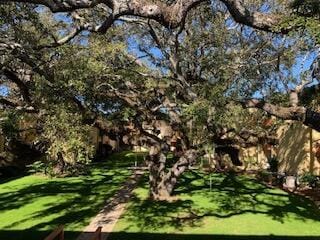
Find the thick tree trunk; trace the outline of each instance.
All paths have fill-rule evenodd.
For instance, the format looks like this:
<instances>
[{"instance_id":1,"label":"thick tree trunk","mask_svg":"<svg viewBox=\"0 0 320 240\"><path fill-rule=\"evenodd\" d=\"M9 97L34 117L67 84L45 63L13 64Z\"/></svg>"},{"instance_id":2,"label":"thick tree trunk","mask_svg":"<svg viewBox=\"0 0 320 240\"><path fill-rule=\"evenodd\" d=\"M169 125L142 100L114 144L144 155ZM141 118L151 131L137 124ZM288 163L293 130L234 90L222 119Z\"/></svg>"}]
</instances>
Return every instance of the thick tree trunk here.
<instances>
[{"instance_id":1,"label":"thick tree trunk","mask_svg":"<svg viewBox=\"0 0 320 240\"><path fill-rule=\"evenodd\" d=\"M165 165L166 159L165 154L161 153L154 155L148 156L150 157L149 168L150 173L149 175L150 193L150 197L155 200L168 200L172 194L175 187L178 179L181 175L183 173L195 162L198 153L194 150L187 150L172 167L169 171L166 172Z\"/></svg>"},{"instance_id":2,"label":"thick tree trunk","mask_svg":"<svg viewBox=\"0 0 320 240\"><path fill-rule=\"evenodd\" d=\"M62 176L64 173L66 165L63 159L63 157L61 153L59 152L57 155L57 160L55 165L53 169L53 172L55 176Z\"/></svg>"},{"instance_id":3,"label":"thick tree trunk","mask_svg":"<svg viewBox=\"0 0 320 240\"><path fill-rule=\"evenodd\" d=\"M149 176L150 196L153 200L154 199L158 200L162 198L166 198L171 195L170 194L167 190L165 185L163 184L163 180L165 177L165 171L166 157L163 153L159 153L157 154L150 154L149 157Z\"/></svg>"}]
</instances>

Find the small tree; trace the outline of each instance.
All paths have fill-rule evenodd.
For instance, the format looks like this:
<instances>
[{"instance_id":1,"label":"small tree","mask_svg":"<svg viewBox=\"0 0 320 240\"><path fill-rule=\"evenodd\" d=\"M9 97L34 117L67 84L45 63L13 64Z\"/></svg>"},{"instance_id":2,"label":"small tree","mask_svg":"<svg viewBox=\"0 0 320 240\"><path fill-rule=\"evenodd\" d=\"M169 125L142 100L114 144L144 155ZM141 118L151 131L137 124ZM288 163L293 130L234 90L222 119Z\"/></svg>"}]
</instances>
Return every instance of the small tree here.
<instances>
[{"instance_id":1,"label":"small tree","mask_svg":"<svg viewBox=\"0 0 320 240\"><path fill-rule=\"evenodd\" d=\"M90 127L83 125L81 115L69 112L62 106L58 106L62 108L56 108L52 115L48 115L45 119L42 137L48 142L47 157L50 161L50 165L53 165L54 169L53 173L56 175L68 174L68 171L72 173L77 171L83 165L87 164L93 156L94 150L90 136Z\"/></svg>"}]
</instances>

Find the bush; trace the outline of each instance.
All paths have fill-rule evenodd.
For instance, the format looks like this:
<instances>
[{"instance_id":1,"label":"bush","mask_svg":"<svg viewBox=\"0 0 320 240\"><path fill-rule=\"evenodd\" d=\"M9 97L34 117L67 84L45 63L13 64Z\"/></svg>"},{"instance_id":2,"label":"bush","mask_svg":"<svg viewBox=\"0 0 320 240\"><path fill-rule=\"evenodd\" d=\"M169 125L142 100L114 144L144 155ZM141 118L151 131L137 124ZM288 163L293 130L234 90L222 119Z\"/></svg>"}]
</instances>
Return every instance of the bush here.
<instances>
[{"instance_id":1,"label":"bush","mask_svg":"<svg viewBox=\"0 0 320 240\"><path fill-rule=\"evenodd\" d=\"M320 177L312 174L310 173L306 173L302 175L299 178L299 182L303 184L305 184L312 188L319 187L320 185Z\"/></svg>"},{"instance_id":2,"label":"bush","mask_svg":"<svg viewBox=\"0 0 320 240\"><path fill-rule=\"evenodd\" d=\"M84 168L89 163L93 156L94 152L94 148L90 138L90 126L84 125L80 114L70 112L62 107L58 109L54 109L52 115L48 115L45 122L42 136L48 143L48 148L46 152L47 156L47 162L45 168L45 174L57 176L62 175L77 175L86 172Z\"/></svg>"},{"instance_id":3,"label":"bush","mask_svg":"<svg viewBox=\"0 0 320 240\"><path fill-rule=\"evenodd\" d=\"M262 170L264 171L259 171L257 174L257 176L258 180L269 183L273 182L272 181L273 176L271 172L266 171Z\"/></svg>"},{"instance_id":4,"label":"bush","mask_svg":"<svg viewBox=\"0 0 320 240\"><path fill-rule=\"evenodd\" d=\"M29 165L27 165L28 173L32 174L39 173L45 174L46 173L46 169L47 167L45 163L41 161L37 161Z\"/></svg>"},{"instance_id":5,"label":"bush","mask_svg":"<svg viewBox=\"0 0 320 240\"><path fill-rule=\"evenodd\" d=\"M271 171L261 170L263 171L259 171L256 176L258 180L272 185L275 186L282 186L282 185L284 181L285 176L277 173L269 172Z\"/></svg>"},{"instance_id":6,"label":"bush","mask_svg":"<svg viewBox=\"0 0 320 240\"><path fill-rule=\"evenodd\" d=\"M73 164L69 164L65 163L64 167L62 172L56 170L57 166L59 163L55 161L49 161L45 162L41 161L37 161L29 165L27 165L28 173L33 174L43 174L52 177L63 177L72 176L85 175L89 173L89 171L86 164L79 163Z\"/></svg>"}]
</instances>

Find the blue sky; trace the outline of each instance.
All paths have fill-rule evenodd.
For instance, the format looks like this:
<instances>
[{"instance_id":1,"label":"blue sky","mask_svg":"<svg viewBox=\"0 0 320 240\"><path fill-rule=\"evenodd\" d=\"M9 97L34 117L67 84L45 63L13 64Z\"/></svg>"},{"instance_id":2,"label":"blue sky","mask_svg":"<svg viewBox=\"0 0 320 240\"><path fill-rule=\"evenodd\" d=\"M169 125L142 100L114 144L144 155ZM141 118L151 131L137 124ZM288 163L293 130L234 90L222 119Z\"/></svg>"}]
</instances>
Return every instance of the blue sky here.
<instances>
[{"instance_id":1,"label":"blue sky","mask_svg":"<svg viewBox=\"0 0 320 240\"><path fill-rule=\"evenodd\" d=\"M296 63L292 66L291 71L293 78L299 79L302 72L309 70L314 60L317 55L316 53L311 53L307 56L297 56ZM140 51L137 44L133 38L129 38L128 43L128 52L135 55L139 57L144 55L144 53ZM54 16L55 20L64 22L68 25L72 25L72 18L66 13L55 13ZM161 57L162 55L161 51L155 47L150 49L150 52L157 57ZM81 44L86 45L88 44L86 37L90 33L86 32L82 33L83 38L81 38ZM8 93L8 89L4 86L0 86L0 95L4 96ZM226 24L232 27L236 24L231 20L227 20ZM155 68L149 60L145 59L145 63L151 68ZM59 32L59 34L63 35L67 34L67 30ZM39 7L36 11L42 12L45 8ZM248 29L248 34L253 30ZM260 95L258 94L255 96L257 97ZM289 86L292 87L294 86Z\"/></svg>"}]
</instances>

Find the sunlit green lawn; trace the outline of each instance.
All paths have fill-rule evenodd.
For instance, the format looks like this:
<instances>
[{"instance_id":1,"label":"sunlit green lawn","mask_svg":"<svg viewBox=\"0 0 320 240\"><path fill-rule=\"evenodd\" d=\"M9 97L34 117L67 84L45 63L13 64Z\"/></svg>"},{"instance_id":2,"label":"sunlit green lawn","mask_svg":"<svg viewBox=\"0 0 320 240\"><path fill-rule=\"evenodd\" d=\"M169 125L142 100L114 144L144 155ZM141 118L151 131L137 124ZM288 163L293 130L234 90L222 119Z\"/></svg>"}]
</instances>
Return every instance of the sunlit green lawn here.
<instances>
[{"instance_id":1,"label":"sunlit green lawn","mask_svg":"<svg viewBox=\"0 0 320 240\"><path fill-rule=\"evenodd\" d=\"M154 203L147 199L148 193L147 188L143 183L135 192L135 197L127 207L126 211L116 225L111 239L153 239L239 239L241 234L243 239L273 239L273 236L291 236L287 239L320 239L320 212L310 201L277 189L271 189L247 177L234 175L212 174L212 187L211 192L209 185L210 179L209 175L197 172L187 173L181 180L180 184L175 193L178 200L171 203L160 202ZM173 235L162 235L168 233ZM279 239L286 239L281 237Z\"/></svg>"},{"instance_id":2,"label":"sunlit green lawn","mask_svg":"<svg viewBox=\"0 0 320 240\"><path fill-rule=\"evenodd\" d=\"M90 221L90 220L102 207L105 199L111 198L122 185L131 173L126 166L133 166L135 159L135 155L131 153L124 153L114 155L105 162L90 165L91 173L87 176L63 178L49 178L42 176L31 175L23 177L0 184L0 240L41 240L47 234L47 230L51 230L61 224L65 225L67 239L74 239Z\"/></svg>"},{"instance_id":3,"label":"sunlit green lawn","mask_svg":"<svg viewBox=\"0 0 320 240\"><path fill-rule=\"evenodd\" d=\"M320 212L309 200L286 193L280 190L268 188L247 177L234 175L212 174L212 189L209 188L209 175L194 171L186 174L180 180L179 185L175 192L177 200L171 203L165 202L152 202L148 200L147 177L142 181L127 209L117 224L109 240L182 239L230 239L234 240L247 239L299 239L303 240L314 239L320 239ZM106 162L91 165L91 174L86 176L67 178L49 178L42 176L27 176L0 183L0 240L32 240L43 239L57 225L64 224L66 231L66 239L74 239L89 222L102 206L105 199L111 198L114 194L123 184L130 174L126 166L132 166L136 158L133 153L124 153L115 155ZM286 236L290 238L275 238L271 236Z\"/></svg>"}]
</instances>

